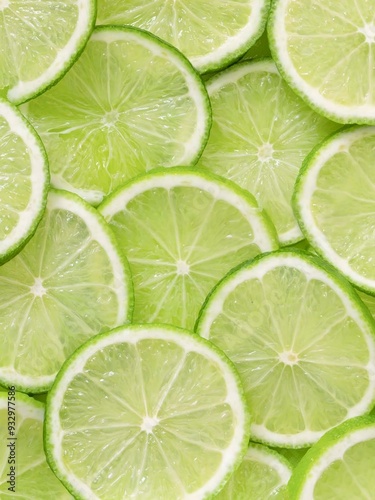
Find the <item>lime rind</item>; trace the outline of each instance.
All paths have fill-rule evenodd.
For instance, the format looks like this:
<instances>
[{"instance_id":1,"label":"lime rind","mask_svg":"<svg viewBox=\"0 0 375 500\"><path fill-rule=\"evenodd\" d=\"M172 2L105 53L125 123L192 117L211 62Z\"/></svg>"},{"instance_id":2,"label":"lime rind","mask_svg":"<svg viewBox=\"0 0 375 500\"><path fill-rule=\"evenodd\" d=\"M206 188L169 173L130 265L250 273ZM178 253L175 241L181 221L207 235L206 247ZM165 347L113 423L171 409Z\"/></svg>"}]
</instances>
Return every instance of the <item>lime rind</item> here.
<instances>
[{"instance_id":1,"label":"lime rind","mask_svg":"<svg viewBox=\"0 0 375 500\"><path fill-rule=\"evenodd\" d=\"M19 137L23 142L29 153L31 174L30 173L31 189L30 199L26 208L20 214L17 225L12 229L6 238L0 241L0 265L8 261L16 255L25 245L30 239L35 232L44 212L46 205L50 179L48 161L45 149L42 142L34 129L31 125L16 108L4 100L0 98L0 116L5 119L9 127L10 133ZM17 196L14 192L13 200L17 200ZM15 206L10 208L17 211L17 207ZM22 182L21 178L18 182Z\"/></svg>"},{"instance_id":2,"label":"lime rind","mask_svg":"<svg viewBox=\"0 0 375 500\"><path fill-rule=\"evenodd\" d=\"M375 416L367 415L350 419L329 431L311 448L307 452L296 467L288 484L289 494L291 500L307 500L314 498L313 491L316 483L320 476L327 467L335 461L342 458L346 450L353 445L366 439L366 437L375 438Z\"/></svg>"},{"instance_id":3,"label":"lime rind","mask_svg":"<svg viewBox=\"0 0 375 500\"><path fill-rule=\"evenodd\" d=\"M64 394L75 375L83 371L86 363L97 351L111 345L124 341L136 344L140 339L161 339L178 343L189 352L194 351L202 353L214 361L219 363L225 372L225 378L228 389L228 401L232 398L237 411L237 425L234 437L230 446L226 451L217 474L207 482L201 490L194 492L194 498L201 499L205 498L220 490L228 480L236 468L240 465L247 450L250 434L250 415L246 407L244 391L238 374L233 364L223 352L211 343L182 328L156 324L150 325L135 324L116 328L109 332L100 334L90 339L78 348L64 363L56 377L53 385L47 396L46 413L44 424L44 444L47 460L52 470L64 485L78 499L89 499L98 498L86 484L77 478L64 464L63 454L58 441L62 434L62 430L59 420L59 412L62 405Z\"/></svg>"},{"instance_id":4,"label":"lime rind","mask_svg":"<svg viewBox=\"0 0 375 500\"><path fill-rule=\"evenodd\" d=\"M306 158L297 178L292 199L293 209L301 230L313 249L325 260L342 274L361 291L370 295L375 295L375 281L360 274L351 267L347 260L339 255L332 247L327 237L317 226L314 218L309 208L312 196L315 190L320 171L324 166L325 162L338 152L336 144L358 139L362 138L366 134L371 135L375 135L375 127L357 126L354 125L342 128L331 135L321 143L316 146Z\"/></svg>"}]
</instances>

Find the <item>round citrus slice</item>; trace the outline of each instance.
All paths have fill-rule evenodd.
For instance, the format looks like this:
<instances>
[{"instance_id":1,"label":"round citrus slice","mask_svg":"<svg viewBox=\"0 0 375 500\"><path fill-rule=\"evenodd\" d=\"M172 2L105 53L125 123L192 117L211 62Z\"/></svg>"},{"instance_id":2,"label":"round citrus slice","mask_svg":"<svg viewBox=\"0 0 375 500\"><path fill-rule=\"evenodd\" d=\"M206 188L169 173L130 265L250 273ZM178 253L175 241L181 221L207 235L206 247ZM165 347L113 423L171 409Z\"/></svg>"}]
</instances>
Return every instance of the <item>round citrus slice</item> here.
<instances>
[{"instance_id":1,"label":"round citrus slice","mask_svg":"<svg viewBox=\"0 0 375 500\"><path fill-rule=\"evenodd\" d=\"M213 123L209 140L198 165L232 180L252 193L271 218L277 230L279 239L282 244L289 244L303 237L293 213L291 202L294 184L303 161L307 154L332 131L337 129L337 125L314 112L297 96L290 89L280 76L273 62L268 59L259 61L241 63L232 67L216 76L208 82L208 91L212 102Z\"/></svg>"},{"instance_id":2,"label":"round citrus slice","mask_svg":"<svg viewBox=\"0 0 375 500\"><path fill-rule=\"evenodd\" d=\"M271 51L282 74L295 91L311 106L324 115L340 123L375 123L375 25L373 4L367 0L316 0L309 2L302 0L276 0L273 5L269 23L269 38Z\"/></svg>"},{"instance_id":3,"label":"round citrus slice","mask_svg":"<svg viewBox=\"0 0 375 500\"><path fill-rule=\"evenodd\" d=\"M35 231L45 209L49 180L48 164L44 148L39 138L31 126L15 108L4 100L0 99L0 264L12 258L25 244Z\"/></svg>"},{"instance_id":4,"label":"round citrus slice","mask_svg":"<svg viewBox=\"0 0 375 500\"><path fill-rule=\"evenodd\" d=\"M212 287L234 266L261 253L277 247L273 228L252 197L232 183L198 169L175 168L171 169L159 169L139 177L125 185L105 200L99 209L109 223L128 259L131 268L135 293L134 321L167 323L192 328L201 306Z\"/></svg>"},{"instance_id":5,"label":"round citrus slice","mask_svg":"<svg viewBox=\"0 0 375 500\"><path fill-rule=\"evenodd\" d=\"M246 451L249 435L249 418L240 381L233 366L222 353L207 342L188 332L163 325L134 325L117 329L91 339L74 353L61 370L50 393L47 406L45 445L49 463L56 474L72 493L82 499L149 498L170 500L184 498L202 499L219 489L242 459Z\"/></svg>"},{"instance_id":6,"label":"round citrus slice","mask_svg":"<svg viewBox=\"0 0 375 500\"><path fill-rule=\"evenodd\" d=\"M258 444L251 443L245 456L241 464L231 477L219 494L215 496L215 500L262 500L277 499L281 500L286 498L286 486L291 475L292 470L290 464L282 456L266 447Z\"/></svg>"},{"instance_id":7,"label":"round citrus slice","mask_svg":"<svg viewBox=\"0 0 375 500\"><path fill-rule=\"evenodd\" d=\"M162 0L129 0L125 2L121 0L98 0L98 15L97 24L130 24L150 31L179 49L192 63L201 72L217 70L242 56L261 34L264 29L268 15L270 0L238 0L234 1L226 0L222 1L219 8L216 0L191 0L187 3L180 0L169 2Z\"/></svg>"},{"instance_id":8,"label":"round citrus slice","mask_svg":"<svg viewBox=\"0 0 375 500\"><path fill-rule=\"evenodd\" d=\"M27 392L43 392L48 389L65 359L89 337L124 323L130 319L132 302L131 281L127 263L118 248L110 229L100 215L76 195L51 190L46 211L34 236L18 255L0 268L0 379L3 385L15 385L19 390Z\"/></svg>"},{"instance_id":9,"label":"round citrus slice","mask_svg":"<svg viewBox=\"0 0 375 500\"><path fill-rule=\"evenodd\" d=\"M372 407L375 396L375 325L371 316L347 282L333 271L328 269L323 261L306 253L294 251L279 251L255 259L241 266L227 276L213 291L201 313L196 331L222 349L234 363L242 378L252 419L252 439L281 447L307 447L314 443L328 430L349 418L366 413Z\"/></svg>"},{"instance_id":10,"label":"round citrus slice","mask_svg":"<svg viewBox=\"0 0 375 500\"><path fill-rule=\"evenodd\" d=\"M55 187L75 192L92 204L98 204L108 194L125 181L151 168L195 164L204 147L209 133L211 116L208 96L202 82L190 64L177 50L150 34L133 27L98 27L89 41L83 54L68 74L57 85L41 96L28 103L22 108L39 133L45 145L50 161L52 183Z\"/></svg>"},{"instance_id":11,"label":"round citrus slice","mask_svg":"<svg viewBox=\"0 0 375 500\"><path fill-rule=\"evenodd\" d=\"M0 0L0 95L4 95L11 101L18 104L27 100L42 92L63 76L75 61L84 47L94 27L96 12L96 2L92 0L55 0L51 2L40 0Z\"/></svg>"},{"instance_id":12,"label":"round citrus slice","mask_svg":"<svg viewBox=\"0 0 375 500\"><path fill-rule=\"evenodd\" d=\"M375 127L353 127L339 132L321 145L308 157L297 180L294 195L294 208L301 227L307 238L316 250L354 284L365 292L375 295L375 268L374 264L375 242L375 171L373 161L375 142Z\"/></svg>"},{"instance_id":13,"label":"round citrus slice","mask_svg":"<svg viewBox=\"0 0 375 500\"><path fill-rule=\"evenodd\" d=\"M25 395L7 389L7 392L0 392L0 438L2 445L0 451L0 497L4 499L11 498L18 498L34 500L48 500L52 499L67 500L73 498L53 473L47 463L43 447L43 433L44 405Z\"/></svg>"},{"instance_id":14,"label":"round citrus slice","mask_svg":"<svg viewBox=\"0 0 375 500\"><path fill-rule=\"evenodd\" d=\"M319 442L310 449L295 470L289 484L289 499L294 500L330 500L339 498L343 500L362 499L370 499L374 497L375 481L374 473L375 437L375 417L359 417L346 422L327 433Z\"/></svg>"}]
</instances>

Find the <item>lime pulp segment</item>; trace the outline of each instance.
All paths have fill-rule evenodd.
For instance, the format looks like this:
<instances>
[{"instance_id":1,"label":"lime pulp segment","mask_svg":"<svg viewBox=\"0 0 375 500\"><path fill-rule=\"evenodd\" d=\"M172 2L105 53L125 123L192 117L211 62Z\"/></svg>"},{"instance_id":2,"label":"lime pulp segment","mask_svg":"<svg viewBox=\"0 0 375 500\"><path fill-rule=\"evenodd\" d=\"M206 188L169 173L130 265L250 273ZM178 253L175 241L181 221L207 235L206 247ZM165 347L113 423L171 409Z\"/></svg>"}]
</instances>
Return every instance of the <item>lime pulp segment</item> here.
<instances>
[{"instance_id":1,"label":"lime pulp segment","mask_svg":"<svg viewBox=\"0 0 375 500\"><path fill-rule=\"evenodd\" d=\"M83 342L91 336L124 323L130 319L132 304L132 293L127 263L118 248L110 230L98 213L75 195L51 190L49 197L46 212L34 236L19 254L12 260L0 267L0 336L2 348L0 352L0 380L3 385L15 385L19 390L27 392L43 392L48 389L65 359Z\"/></svg>"},{"instance_id":2,"label":"lime pulp segment","mask_svg":"<svg viewBox=\"0 0 375 500\"><path fill-rule=\"evenodd\" d=\"M291 201L295 181L304 159L314 146L337 128L336 124L318 115L297 96L293 92L280 76L272 60L267 59L253 62L244 62L233 66L209 80L207 86L212 105L213 119L212 129L207 146L197 165L236 182L255 196L260 206L266 210L277 230L280 244L289 244L303 237L293 213Z\"/></svg>"},{"instance_id":3,"label":"lime pulp segment","mask_svg":"<svg viewBox=\"0 0 375 500\"><path fill-rule=\"evenodd\" d=\"M268 27L271 52L282 74L295 91L320 113L340 123L362 123L375 124L375 21L373 3L366 0L314 0L310 2L303 0L276 0L271 11Z\"/></svg>"},{"instance_id":4,"label":"lime pulp segment","mask_svg":"<svg viewBox=\"0 0 375 500\"><path fill-rule=\"evenodd\" d=\"M306 253L289 251L281 251L259 257L228 275L213 291L201 313L196 331L222 349L234 363L242 379L252 419L252 439L280 447L307 447L317 441L326 431L347 419L370 411L374 402L375 323L347 282L326 267L323 261Z\"/></svg>"},{"instance_id":5,"label":"lime pulp segment","mask_svg":"<svg viewBox=\"0 0 375 500\"><path fill-rule=\"evenodd\" d=\"M96 13L96 3L92 0L56 0L52 2L40 0L1 0L0 8L0 94L17 104L25 101L42 92L62 77L78 57L89 37L94 26Z\"/></svg>"},{"instance_id":6,"label":"lime pulp segment","mask_svg":"<svg viewBox=\"0 0 375 500\"><path fill-rule=\"evenodd\" d=\"M80 58L71 70L56 86L23 107L24 112L36 128L44 142L50 160L52 184L58 188L75 192L92 204L99 204L103 198L124 182L138 174L159 166L194 165L207 142L211 117L209 100L204 85L190 64L177 50L148 33L129 27L102 27L96 29Z\"/></svg>"},{"instance_id":7,"label":"lime pulp segment","mask_svg":"<svg viewBox=\"0 0 375 500\"><path fill-rule=\"evenodd\" d=\"M155 170L132 181L107 198L99 209L112 228L120 246L124 251L131 268L135 293L134 321L167 323L192 329L201 306L212 287L234 266L261 253L277 248L273 226L263 214L252 197L230 182L197 169L172 168Z\"/></svg>"},{"instance_id":8,"label":"lime pulp segment","mask_svg":"<svg viewBox=\"0 0 375 500\"><path fill-rule=\"evenodd\" d=\"M184 498L202 499L218 490L241 460L246 451L249 434L249 421L242 389L236 371L221 352L193 334L163 325L135 325L122 327L91 339L74 353L59 374L49 396L47 407L45 444L49 463L56 474L73 493L83 499L150 498L157 500Z\"/></svg>"},{"instance_id":9,"label":"lime pulp segment","mask_svg":"<svg viewBox=\"0 0 375 500\"><path fill-rule=\"evenodd\" d=\"M188 58L196 69L202 72L217 70L228 65L232 61L239 58L257 39L264 29L268 14L270 4L270 0L222 0L219 7L216 0L191 0L187 2L180 0L169 2L162 0L141 1L137 0L129 0L125 3L121 0L98 0L98 24L124 24L136 26L151 32L175 46Z\"/></svg>"},{"instance_id":10,"label":"lime pulp segment","mask_svg":"<svg viewBox=\"0 0 375 500\"><path fill-rule=\"evenodd\" d=\"M375 127L353 127L339 132L316 149L306 161L297 181L294 196L294 207L302 229L313 247L356 286L371 294L375 294L375 268L374 264L375 242L375 171L374 167Z\"/></svg>"}]
</instances>

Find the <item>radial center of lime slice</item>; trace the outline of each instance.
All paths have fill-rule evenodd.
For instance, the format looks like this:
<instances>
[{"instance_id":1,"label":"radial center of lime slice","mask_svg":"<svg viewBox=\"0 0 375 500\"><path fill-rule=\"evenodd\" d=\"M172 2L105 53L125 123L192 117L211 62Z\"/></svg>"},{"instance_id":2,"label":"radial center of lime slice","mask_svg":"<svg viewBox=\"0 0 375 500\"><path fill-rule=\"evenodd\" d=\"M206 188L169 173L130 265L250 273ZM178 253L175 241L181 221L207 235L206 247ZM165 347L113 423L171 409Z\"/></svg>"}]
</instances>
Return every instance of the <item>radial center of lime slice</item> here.
<instances>
[{"instance_id":1,"label":"radial center of lime slice","mask_svg":"<svg viewBox=\"0 0 375 500\"><path fill-rule=\"evenodd\" d=\"M299 362L299 358L297 354L291 351L284 351L279 354L279 360L286 365L295 365Z\"/></svg>"},{"instance_id":2,"label":"radial center of lime slice","mask_svg":"<svg viewBox=\"0 0 375 500\"><path fill-rule=\"evenodd\" d=\"M155 426L159 423L159 419L155 418L157 417L152 417L146 416L145 418L144 416L143 422L141 426L141 430L146 432L148 434L152 433Z\"/></svg>"},{"instance_id":3,"label":"radial center of lime slice","mask_svg":"<svg viewBox=\"0 0 375 500\"><path fill-rule=\"evenodd\" d=\"M177 270L177 274L180 275L188 275L190 272L190 266L186 261L182 260L178 260L176 264Z\"/></svg>"},{"instance_id":4,"label":"radial center of lime slice","mask_svg":"<svg viewBox=\"0 0 375 500\"><path fill-rule=\"evenodd\" d=\"M43 285L43 281L40 277L36 277L35 280L34 285L31 286L31 290L32 294L36 297L42 297L46 294L47 290Z\"/></svg>"},{"instance_id":5,"label":"radial center of lime slice","mask_svg":"<svg viewBox=\"0 0 375 500\"><path fill-rule=\"evenodd\" d=\"M359 32L364 35L367 43L371 44L375 43L375 25L372 23L366 23L363 28L358 28L358 32Z\"/></svg>"},{"instance_id":6,"label":"radial center of lime slice","mask_svg":"<svg viewBox=\"0 0 375 500\"><path fill-rule=\"evenodd\" d=\"M265 162L275 159L273 158L274 150L273 145L269 143L264 143L259 147L258 152L258 157L259 161L264 162Z\"/></svg>"}]
</instances>

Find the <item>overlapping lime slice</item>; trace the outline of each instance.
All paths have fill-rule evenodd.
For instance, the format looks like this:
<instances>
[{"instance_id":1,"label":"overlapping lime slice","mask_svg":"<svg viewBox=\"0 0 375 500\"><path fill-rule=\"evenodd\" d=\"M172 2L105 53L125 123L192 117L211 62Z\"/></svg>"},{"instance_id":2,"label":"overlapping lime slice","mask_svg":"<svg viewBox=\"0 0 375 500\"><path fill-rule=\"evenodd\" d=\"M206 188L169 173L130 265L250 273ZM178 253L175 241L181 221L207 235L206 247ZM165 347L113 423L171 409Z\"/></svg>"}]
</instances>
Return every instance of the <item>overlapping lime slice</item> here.
<instances>
[{"instance_id":1,"label":"overlapping lime slice","mask_svg":"<svg viewBox=\"0 0 375 500\"><path fill-rule=\"evenodd\" d=\"M348 129L344 129L316 148L306 161L297 181L294 196L294 208L302 229L312 246L329 262L358 287L371 294L375 294L375 268L374 264L375 244L375 172L374 165L375 127L354 127Z\"/></svg>"},{"instance_id":2,"label":"overlapping lime slice","mask_svg":"<svg viewBox=\"0 0 375 500\"><path fill-rule=\"evenodd\" d=\"M249 419L242 389L235 369L223 353L193 334L172 327L151 325L134 325L117 329L91 339L74 353L61 370L48 398L45 431L45 444L48 461L56 474L76 497L89 500L96 499L111 500L123 498L149 498L155 500L187 498L203 499L216 492L226 480L245 454L249 435Z\"/></svg>"},{"instance_id":3,"label":"overlapping lime slice","mask_svg":"<svg viewBox=\"0 0 375 500\"><path fill-rule=\"evenodd\" d=\"M291 200L295 181L304 158L316 144L337 128L336 124L318 115L290 90L279 74L272 60L262 60L235 65L210 80L207 87L211 99L213 114L213 124L209 140L198 165L232 180L252 193L271 218L276 228L281 244L289 244L303 238L292 211Z\"/></svg>"},{"instance_id":4,"label":"overlapping lime slice","mask_svg":"<svg viewBox=\"0 0 375 500\"><path fill-rule=\"evenodd\" d=\"M48 164L44 148L39 138L32 127L16 109L4 100L0 99L0 265L8 260L17 253L32 235L36 228L45 208L49 183L49 177Z\"/></svg>"},{"instance_id":5,"label":"overlapping lime slice","mask_svg":"<svg viewBox=\"0 0 375 500\"><path fill-rule=\"evenodd\" d=\"M43 447L43 431L44 405L25 395L8 390L0 393L0 438L2 445L0 449L0 498L5 499L14 498L36 500L67 500L73 498L53 473L47 463Z\"/></svg>"},{"instance_id":6,"label":"overlapping lime slice","mask_svg":"<svg viewBox=\"0 0 375 500\"><path fill-rule=\"evenodd\" d=\"M152 35L137 29L128 27L104 27L96 29L83 54L68 74L54 87L22 108L43 139L50 160L52 183L55 187L75 192L92 204L99 204L104 197L125 181L140 173L158 166L190 165L196 162L204 147L208 136L211 118L209 101L204 85L188 61L175 49Z\"/></svg>"},{"instance_id":7,"label":"overlapping lime slice","mask_svg":"<svg viewBox=\"0 0 375 500\"><path fill-rule=\"evenodd\" d=\"M121 247L128 258L132 273L135 292L134 322L162 322L192 328L201 306L212 287L234 266L260 253L277 248L274 229L251 196L230 182L198 169L172 168L155 170L128 183L106 199L99 209L111 226Z\"/></svg>"},{"instance_id":8,"label":"overlapping lime slice","mask_svg":"<svg viewBox=\"0 0 375 500\"><path fill-rule=\"evenodd\" d=\"M51 190L49 197L46 212L34 236L18 255L0 268L0 381L5 385L14 385L20 390L28 392L43 392L48 389L65 359L89 337L124 323L131 318L132 296L129 271L125 259L119 250L112 234L102 217L92 208L75 195Z\"/></svg>"},{"instance_id":9,"label":"overlapping lime slice","mask_svg":"<svg viewBox=\"0 0 375 500\"><path fill-rule=\"evenodd\" d=\"M253 44L263 31L268 15L270 0L222 0L219 6L216 0L191 0L187 2L180 0L169 1L158 0L98 0L98 15L97 24L129 24L148 30L176 47L189 58L193 65L201 72L216 70L227 65L240 56Z\"/></svg>"},{"instance_id":10,"label":"overlapping lime slice","mask_svg":"<svg viewBox=\"0 0 375 500\"><path fill-rule=\"evenodd\" d=\"M27 100L42 92L62 77L78 57L85 45L94 27L96 12L96 0L56 0L52 2L44 0L0 0L0 95L5 95L9 100L18 104Z\"/></svg>"},{"instance_id":11,"label":"overlapping lime slice","mask_svg":"<svg viewBox=\"0 0 375 500\"><path fill-rule=\"evenodd\" d=\"M328 430L349 418L367 413L372 408L375 394L375 324L370 314L360 301L349 284L318 258L302 252L292 251L280 251L259 257L230 273L213 291L201 313L197 332L220 347L236 365L242 379L252 417L252 438L275 446L288 447L307 447L314 443Z\"/></svg>"}]
</instances>

